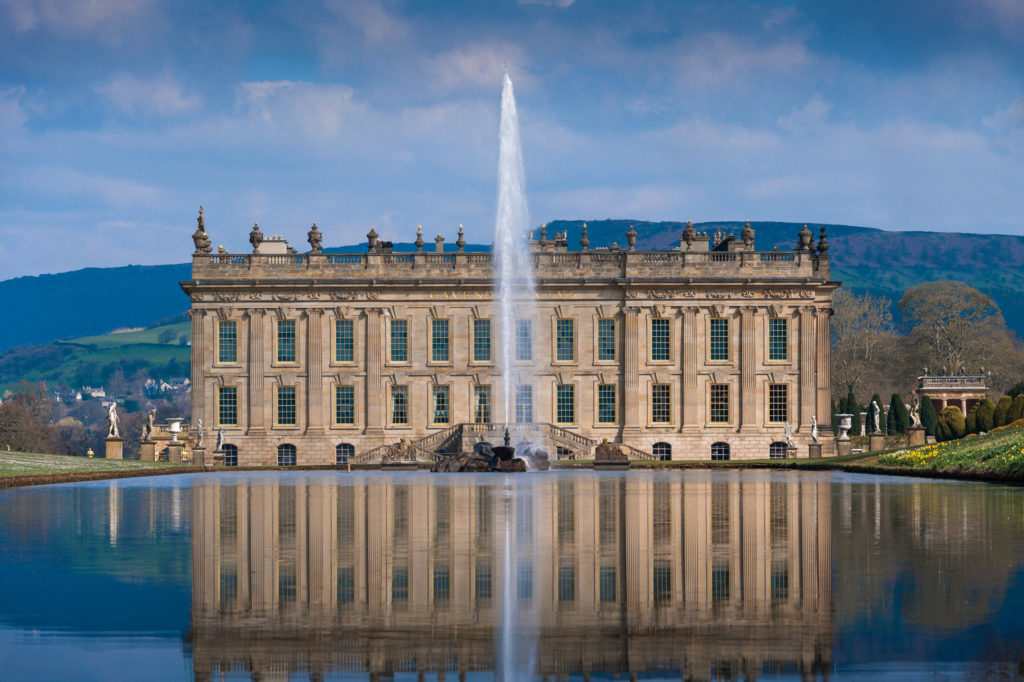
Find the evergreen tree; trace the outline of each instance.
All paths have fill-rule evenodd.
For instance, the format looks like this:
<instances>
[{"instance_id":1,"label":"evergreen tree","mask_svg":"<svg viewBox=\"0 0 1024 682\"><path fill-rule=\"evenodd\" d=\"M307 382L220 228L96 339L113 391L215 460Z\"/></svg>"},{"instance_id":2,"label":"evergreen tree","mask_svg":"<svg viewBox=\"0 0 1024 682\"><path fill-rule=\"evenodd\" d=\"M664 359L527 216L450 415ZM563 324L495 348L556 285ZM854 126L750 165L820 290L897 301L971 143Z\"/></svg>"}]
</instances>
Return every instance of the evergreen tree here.
<instances>
[{"instance_id":1,"label":"evergreen tree","mask_svg":"<svg viewBox=\"0 0 1024 682\"><path fill-rule=\"evenodd\" d=\"M852 386L849 386L847 395L842 409L843 413L852 414L851 431L851 435L859 435L861 428L860 412L861 410L854 395Z\"/></svg>"},{"instance_id":2,"label":"evergreen tree","mask_svg":"<svg viewBox=\"0 0 1024 682\"><path fill-rule=\"evenodd\" d=\"M910 422L909 413L904 402L899 394L894 393L891 397L887 419L887 432L890 434L902 434L906 432Z\"/></svg>"},{"instance_id":3,"label":"evergreen tree","mask_svg":"<svg viewBox=\"0 0 1024 682\"><path fill-rule=\"evenodd\" d=\"M977 429L979 433L986 432L990 432L994 427L995 404L989 399L984 399L977 407L976 413Z\"/></svg>"},{"instance_id":4,"label":"evergreen tree","mask_svg":"<svg viewBox=\"0 0 1024 682\"><path fill-rule=\"evenodd\" d=\"M924 397L921 402L920 413L922 425L925 429L927 435L937 436L938 417L933 403L930 398Z\"/></svg>"},{"instance_id":5,"label":"evergreen tree","mask_svg":"<svg viewBox=\"0 0 1024 682\"><path fill-rule=\"evenodd\" d=\"M1024 418L1024 394L1018 394L1014 399L1008 415L1008 423L1012 423L1020 419Z\"/></svg>"},{"instance_id":6,"label":"evergreen tree","mask_svg":"<svg viewBox=\"0 0 1024 682\"><path fill-rule=\"evenodd\" d=\"M1006 425L1008 421L1007 417L1012 404L1012 399L1008 396L1003 396L997 401L993 419L994 427L1000 427Z\"/></svg>"},{"instance_id":7,"label":"evergreen tree","mask_svg":"<svg viewBox=\"0 0 1024 682\"><path fill-rule=\"evenodd\" d=\"M941 441L950 440L961 438L965 435L965 419L963 414L958 407L950 405L943 409L939 417L937 439Z\"/></svg>"},{"instance_id":8,"label":"evergreen tree","mask_svg":"<svg viewBox=\"0 0 1024 682\"><path fill-rule=\"evenodd\" d=\"M965 420L965 430L967 434L975 434L978 432L977 423L977 405L973 405L969 410Z\"/></svg>"}]
</instances>

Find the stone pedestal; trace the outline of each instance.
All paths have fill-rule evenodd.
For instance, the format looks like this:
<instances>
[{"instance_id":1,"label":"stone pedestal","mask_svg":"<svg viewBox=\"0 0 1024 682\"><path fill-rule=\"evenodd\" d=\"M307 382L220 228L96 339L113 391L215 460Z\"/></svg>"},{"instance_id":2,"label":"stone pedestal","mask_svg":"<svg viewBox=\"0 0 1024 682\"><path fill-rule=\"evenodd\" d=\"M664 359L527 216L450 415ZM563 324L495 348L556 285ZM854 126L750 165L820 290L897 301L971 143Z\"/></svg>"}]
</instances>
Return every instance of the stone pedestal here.
<instances>
[{"instance_id":1,"label":"stone pedestal","mask_svg":"<svg viewBox=\"0 0 1024 682\"><path fill-rule=\"evenodd\" d=\"M907 432L908 438L908 446L912 447L923 446L926 442L926 430L922 427L910 427Z\"/></svg>"},{"instance_id":2,"label":"stone pedestal","mask_svg":"<svg viewBox=\"0 0 1024 682\"><path fill-rule=\"evenodd\" d=\"M213 450L212 460L209 466L224 466L225 462L225 454L223 450Z\"/></svg>"},{"instance_id":3,"label":"stone pedestal","mask_svg":"<svg viewBox=\"0 0 1024 682\"><path fill-rule=\"evenodd\" d=\"M139 459L140 461L151 462L155 462L157 459L156 441L140 441Z\"/></svg>"},{"instance_id":4,"label":"stone pedestal","mask_svg":"<svg viewBox=\"0 0 1024 682\"><path fill-rule=\"evenodd\" d=\"M167 445L168 458L168 462L177 464L181 464L183 459L183 446L179 443L171 443Z\"/></svg>"},{"instance_id":5,"label":"stone pedestal","mask_svg":"<svg viewBox=\"0 0 1024 682\"><path fill-rule=\"evenodd\" d=\"M123 460L123 439L116 437L108 437L105 442L105 458L111 460Z\"/></svg>"},{"instance_id":6,"label":"stone pedestal","mask_svg":"<svg viewBox=\"0 0 1024 682\"><path fill-rule=\"evenodd\" d=\"M822 457L822 443L810 443L808 446L808 457L811 459L817 459Z\"/></svg>"},{"instance_id":7,"label":"stone pedestal","mask_svg":"<svg viewBox=\"0 0 1024 682\"><path fill-rule=\"evenodd\" d=\"M796 446L790 446L787 448L786 459L796 459L798 455L798 450Z\"/></svg>"},{"instance_id":8,"label":"stone pedestal","mask_svg":"<svg viewBox=\"0 0 1024 682\"><path fill-rule=\"evenodd\" d=\"M206 466L205 455L205 448L197 448L192 448L192 463L197 466Z\"/></svg>"},{"instance_id":9,"label":"stone pedestal","mask_svg":"<svg viewBox=\"0 0 1024 682\"><path fill-rule=\"evenodd\" d=\"M836 450L836 455L841 456L850 455L852 447L851 441L847 440L837 440L835 444Z\"/></svg>"},{"instance_id":10,"label":"stone pedestal","mask_svg":"<svg viewBox=\"0 0 1024 682\"><path fill-rule=\"evenodd\" d=\"M881 434L871 434L869 437L869 452L876 452L885 449L886 445L885 435Z\"/></svg>"}]
</instances>

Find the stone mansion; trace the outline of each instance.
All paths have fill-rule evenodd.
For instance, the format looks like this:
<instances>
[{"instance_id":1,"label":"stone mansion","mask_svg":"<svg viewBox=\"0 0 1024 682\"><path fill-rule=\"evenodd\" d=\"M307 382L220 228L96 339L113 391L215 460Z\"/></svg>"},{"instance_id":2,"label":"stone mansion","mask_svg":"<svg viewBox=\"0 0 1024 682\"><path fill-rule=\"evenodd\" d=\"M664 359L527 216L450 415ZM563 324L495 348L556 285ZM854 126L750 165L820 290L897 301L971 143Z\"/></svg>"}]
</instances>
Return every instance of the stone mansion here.
<instances>
[{"instance_id":1,"label":"stone mansion","mask_svg":"<svg viewBox=\"0 0 1024 682\"><path fill-rule=\"evenodd\" d=\"M585 226L578 248L571 249L564 234L530 240L538 296L535 318L515 320L514 359L526 379L517 379L508 413L513 429L530 429L546 442L552 457L592 457L595 445L604 440L620 444L630 456L698 460L809 456L815 431L822 455L832 454L829 321L836 282L830 281L827 238L802 228L793 251L756 251L754 229L746 225L740 237L703 234L688 225L673 250L640 251L635 229L626 233L626 248L590 248ZM219 433L226 465L331 465L360 460L400 442L426 453L452 442L453 435L498 442L505 418L491 253L466 253L461 227L455 249L446 249L441 234L428 249L419 230L415 252L398 253L371 229L366 253L325 253L315 224L309 231L310 251L299 254L280 237L265 237L256 225L250 234L251 254L213 252L200 211L190 279L181 285L192 301L192 422Z\"/></svg>"}]
</instances>

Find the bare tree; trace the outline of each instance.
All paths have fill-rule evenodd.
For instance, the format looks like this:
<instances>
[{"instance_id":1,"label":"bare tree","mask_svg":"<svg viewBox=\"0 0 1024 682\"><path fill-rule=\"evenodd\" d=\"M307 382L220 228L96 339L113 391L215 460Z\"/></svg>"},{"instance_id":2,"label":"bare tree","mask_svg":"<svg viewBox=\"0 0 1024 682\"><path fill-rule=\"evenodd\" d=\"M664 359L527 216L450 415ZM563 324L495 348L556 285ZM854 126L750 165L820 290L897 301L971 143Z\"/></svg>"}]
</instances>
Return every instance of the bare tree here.
<instances>
[{"instance_id":1,"label":"bare tree","mask_svg":"<svg viewBox=\"0 0 1024 682\"><path fill-rule=\"evenodd\" d=\"M833 395L842 396L851 388L856 392L867 386L874 390L885 390L893 380L892 372L886 370L895 364L893 354L899 352L900 346L893 325L891 301L887 298L855 294L843 288L835 293L833 301L834 314L831 322ZM885 380L886 386L879 386L879 380Z\"/></svg>"}]
</instances>

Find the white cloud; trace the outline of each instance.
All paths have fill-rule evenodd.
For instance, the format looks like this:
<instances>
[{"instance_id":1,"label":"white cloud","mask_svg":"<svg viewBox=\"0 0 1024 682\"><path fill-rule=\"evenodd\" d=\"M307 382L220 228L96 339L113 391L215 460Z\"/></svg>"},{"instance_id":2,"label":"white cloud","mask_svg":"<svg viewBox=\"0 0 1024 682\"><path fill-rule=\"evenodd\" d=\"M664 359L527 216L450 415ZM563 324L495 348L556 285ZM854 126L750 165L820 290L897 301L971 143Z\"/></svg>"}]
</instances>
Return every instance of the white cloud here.
<instances>
[{"instance_id":1,"label":"white cloud","mask_svg":"<svg viewBox=\"0 0 1024 682\"><path fill-rule=\"evenodd\" d=\"M530 80L525 68L525 53L520 47L507 43L493 43L472 45L449 51L427 60L427 76L438 90L448 91L466 88L485 88L495 92L499 91L503 74L507 71L511 74L517 87L525 85Z\"/></svg>"},{"instance_id":2,"label":"white cloud","mask_svg":"<svg viewBox=\"0 0 1024 682\"><path fill-rule=\"evenodd\" d=\"M811 62L811 55L803 43L793 40L777 42L773 44L762 45L725 33L710 33L686 41L678 61L678 74L684 85L695 87L715 87L767 73L789 73L806 66Z\"/></svg>"},{"instance_id":3,"label":"white cloud","mask_svg":"<svg viewBox=\"0 0 1024 682\"><path fill-rule=\"evenodd\" d=\"M17 33L38 30L46 30L65 35L82 34L106 30L124 22L138 18L152 9L154 3L150 0L0 0L0 4Z\"/></svg>"},{"instance_id":4,"label":"white cloud","mask_svg":"<svg viewBox=\"0 0 1024 682\"><path fill-rule=\"evenodd\" d=\"M166 192L159 187L132 179L82 171L74 168L56 167L36 167L17 173L14 181L27 191L38 191L40 187L45 187L48 194L100 204L121 209L132 208L141 211L166 199Z\"/></svg>"},{"instance_id":5,"label":"white cloud","mask_svg":"<svg viewBox=\"0 0 1024 682\"><path fill-rule=\"evenodd\" d=\"M96 87L96 91L106 97L110 104L117 110L130 115L143 114L154 114L160 116L172 116L187 113L198 109L202 102L198 95L187 93L173 77L167 74L151 78L141 78L128 74L120 74L105 83Z\"/></svg>"},{"instance_id":6,"label":"white cloud","mask_svg":"<svg viewBox=\"0 0 1024 682\"><path fill-rule=\"evenodd\" d=\"M1013 101L1005 108L992 113L983 119L983 123L988 127L995 130L1012 130L1019 129L1024 130L1024 97L1020 97Z\"/></svg>"},{"instance_id":7,"label":"white cloud","mask_svg":"<svg viewBox=\"0 0 1024 682\"><path fill-rule=\"evenodd\" d=\"M802 106L783 116L779 117L778 123L781 128L790 132L798 132L805 129L818 126L825 122L831 110L831 105L819 95L815 94Z\"/></svg>"},{"instance_id":8,"label":"white cloud","mask_svg":"<svg viewBox=\"0 0 1024 682\"><path fill-rule=\"evenodd\" d=\"M22 130L27 119L22 103L25 93L24 87L18 86L17 87L5 88L0 89L0 129L6 137Z\"/></svg>"},{"instance_id":9,"label":"white cloud","mask_svg":"<svg viewBox=\"0 0 1024 682\"><path fill-rule=\"evenodd\" d=\"M325 85L295 81L259 81L241 83L238 88L238 99L243 110L253 121L275 129L284 135L294 128L310 138L332 138L338 136L344 129L343 125L356 107L353 90L345 85Z\"/></svg>"},{"instance_id":10,"label":"white cloud","mask_svg":"<svg viewBox=\"0 0 1024 682\"><path fill-rule=\"evenodd\" d=\"M523 5L535 5L562 8L568 8L574 4L574 0L518 0L518 4Z\"/></svg>"},{"instance_id":11,"label":"white cloud","mask_svg":"<svg viewBox=\"0 0 1024 682\"><path fill-rule=\"evenodd\" d=\"M357 31L367 43L381 43L402 40L409 32L409 28L405 20L385 9L382 3L375 0L328 0L327 7L338 19Z\"/></svg>"}]
</instances>

